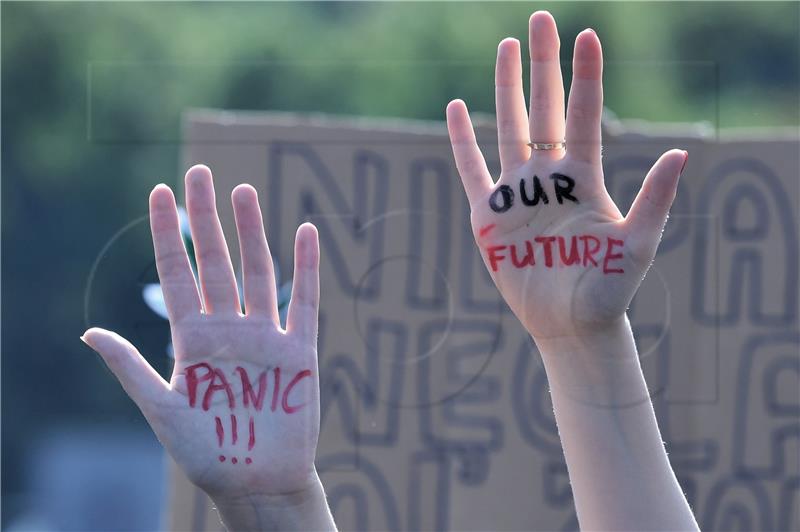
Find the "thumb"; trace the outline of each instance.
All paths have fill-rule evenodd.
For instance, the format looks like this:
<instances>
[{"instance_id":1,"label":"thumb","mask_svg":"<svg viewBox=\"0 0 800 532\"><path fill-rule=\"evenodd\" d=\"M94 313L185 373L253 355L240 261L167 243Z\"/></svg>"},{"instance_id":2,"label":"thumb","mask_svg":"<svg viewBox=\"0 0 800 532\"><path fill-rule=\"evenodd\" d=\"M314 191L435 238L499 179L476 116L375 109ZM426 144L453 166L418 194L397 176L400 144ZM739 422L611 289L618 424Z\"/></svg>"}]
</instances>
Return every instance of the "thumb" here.
<instances>
[{"instance_id":1,"label":"thumb","mask_svg":"<svg viewBox=\"0 0 800 532\"><path fill-rule=\"evenodd\" d=\"M146 416L151 407L161 402L169 390L169 386L144 358L132 344L116 333L96 327L86 331L81 339L101 356L109 368L114 374L126 392Z\"/></svg>"},{"instance_id":2,"label":"thumb","mask_svg":"<svg viewBox=\"0 0 800 532\"><path fill-rule=\"evenodd\" d=\"M672 204L675 198L679 179L688 158L688 151L673 149L661 155L648 173L626 217L625 222L628 232L628 247L636 258L640 257L648 261L652 259L655 254Z\"/></svg>"}]
</instances>

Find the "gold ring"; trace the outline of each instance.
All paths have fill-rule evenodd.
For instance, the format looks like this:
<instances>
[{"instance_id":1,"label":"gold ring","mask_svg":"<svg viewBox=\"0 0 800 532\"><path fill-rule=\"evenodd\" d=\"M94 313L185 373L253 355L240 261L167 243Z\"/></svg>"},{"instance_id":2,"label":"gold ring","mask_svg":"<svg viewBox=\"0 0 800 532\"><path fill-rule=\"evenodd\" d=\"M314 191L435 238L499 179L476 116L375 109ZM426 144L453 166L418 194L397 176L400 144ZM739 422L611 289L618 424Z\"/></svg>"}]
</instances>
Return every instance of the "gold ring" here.
<instances>
[{"instance_id":1,"label":"gold ring","mask_svg":"<svg viewBox=\"0 0 800 532\"><path fill-rule=\"evenodd\" d=\"M558 142L530 142L526 144L534 150L550 150L563 149L566 147L566 143L563 141Z\"/></svg>"}]
</instances>

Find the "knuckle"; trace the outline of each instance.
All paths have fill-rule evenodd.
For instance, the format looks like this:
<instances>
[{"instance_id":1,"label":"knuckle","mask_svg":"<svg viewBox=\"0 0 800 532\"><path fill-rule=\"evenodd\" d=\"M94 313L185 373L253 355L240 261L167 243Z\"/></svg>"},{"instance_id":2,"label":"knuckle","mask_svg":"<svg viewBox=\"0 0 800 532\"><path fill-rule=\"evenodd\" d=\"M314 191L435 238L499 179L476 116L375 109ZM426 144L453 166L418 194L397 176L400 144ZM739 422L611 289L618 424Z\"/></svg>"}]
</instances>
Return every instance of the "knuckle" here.
<instances>
[{"instance_id":1,"label":"knuckle","mask_svg":"<svg viewBox=\"0 0 800 532\"><path fill-rule=\"evenodd\" d=\"M569 113L571 118L583 121L594 120L600 120L600 111L593 106L587 105L577 104L570 107Z\"/></svg>"},{"instance_id":2,"label":"knuckle","mask_svg":"<svg viewBox=\"0 0 800 532\"><path fill-rule=\"evenodd\" d=\"M469 157L462 159L458 165L458 169L461 175L470 175L474 173L477 168L477 162L474 158Z\"/></svg>"},{"instance_id":3,"label":"knuckle","mask_svg":"<svg viewBox=\"0 0 800 532\"><path fill-rule=\"evenodd\" d=\"M222 248L215 246L204 248L197 250L198 262L213 263L223 263L229 260L227 251Z\"/></svg>"},{"instance_id":4,"label":"knuckle","mask_svg":"<svg viewBox=\"0 0 800 532\"><path fill-rule=\"evenodd\" d=\"M159 258L158 263L158 267L159 277L164 279L171 280L182 278L185 274L187 266L185 257L178 253L170 253Z\"/></svg>"},{"instance_id":5,"label":"knuckle","mask_svg":"<svg viewBox=\"0 0 800 532\"><path fill-rule=\"evenodd\" d=\"M251 278L265 278L271 275L272 273L271 269L266 261L260 260L248 260L243 263L244 273L246 274Z\"/></svg>"},{"instance_id":6,"label":"knuckle","mask_svg":"<svg viewBox=\"0 0 800 532\"><path fill-rule=\"evenodd\" d=\"M498 119L497 127L498 129L498 134L501 136L505 136L509 137L513 136L517 136L518 132L520 129L519 125L519 121L514 119Z\"/></svg>"},{"instance_id":7,"label":"knuckle","mask_svg":"<svg viewBox=\"0 0 800 532\"><path fill-rule=\"evenodd\" d=\"M545 94L532 94L530 100L530 110L537 113L546 112L551 109L553 104L551 99Z\"/></svg>"}]
</instances>

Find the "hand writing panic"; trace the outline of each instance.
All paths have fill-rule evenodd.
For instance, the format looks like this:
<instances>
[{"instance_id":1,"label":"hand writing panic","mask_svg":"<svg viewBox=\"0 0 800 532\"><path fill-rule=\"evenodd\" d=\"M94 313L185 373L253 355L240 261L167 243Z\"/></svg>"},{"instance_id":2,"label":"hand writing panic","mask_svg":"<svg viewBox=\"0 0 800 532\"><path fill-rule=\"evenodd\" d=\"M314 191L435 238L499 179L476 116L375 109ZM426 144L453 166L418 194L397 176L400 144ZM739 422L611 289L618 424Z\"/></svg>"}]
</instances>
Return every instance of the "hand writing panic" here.
<instances>
[{"instance_id":1,"label":"hand writing panic","mask_svg":"<svg viewBox=\"0 0 800 532\"><path fill-rule=\"evenodd\" d=\"M162 379L131 344L114 333L93 327L84 334L84 340L98 351L143 413L166 449L194 483L211 495L231 500L252 495L277 495L301 491L315 481L314 459L319 429L319 390L316 345L319 290L318 271L319 252L316 229L308 223L297 229L294 282L285 331L280 327L272 260L263 227L256 191L250 185L239 185L232 194L243 269L244 315L241 309L233 268L217 213L211 173L206 166L194 166L185 176L187 207L197 259L199 283L196 282L182 242L175 199L171 190L163 184L156 187L150 196L150 218L158 272L169 316L175 354L175 366L169 384Z\"/></svg>"}]
</instances>

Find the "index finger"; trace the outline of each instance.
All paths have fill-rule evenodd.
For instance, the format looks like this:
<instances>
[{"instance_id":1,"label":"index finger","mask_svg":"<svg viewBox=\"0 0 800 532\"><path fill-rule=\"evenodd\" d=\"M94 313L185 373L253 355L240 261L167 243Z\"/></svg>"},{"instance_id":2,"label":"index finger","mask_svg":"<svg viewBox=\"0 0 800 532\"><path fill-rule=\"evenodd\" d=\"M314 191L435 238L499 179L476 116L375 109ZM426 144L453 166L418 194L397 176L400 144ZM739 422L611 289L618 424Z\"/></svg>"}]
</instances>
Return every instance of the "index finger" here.
<instances>
[{"instance_id":1,"label":"index finger","mask_svg":"<svg viewBox=\"0 0 800 532\"><path fill-rule=\"evenodd\" d=\"M469 203L473 205L479 198L487 196L492 187L493 182L484 158L478 146L473 127L465 103L461 100L453 100L447 107L446 113L448 131L454 155L456 166L461 178Z\"/></svg>"},{"instance_id":2,"label":"index finger","mask_svg":"<svg viewBox=\"0 0 800 532\"><path fill-rule=\"evenodd\" d=\"M173 323L193 314L200 314L202 308L196 283L188 258L180 231L180 225L175 198L170 188L162 183L154 188L149 198L150 220L157 269L166 308L170 319Z\"/></svg>"}]
</instances>

